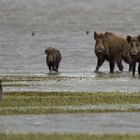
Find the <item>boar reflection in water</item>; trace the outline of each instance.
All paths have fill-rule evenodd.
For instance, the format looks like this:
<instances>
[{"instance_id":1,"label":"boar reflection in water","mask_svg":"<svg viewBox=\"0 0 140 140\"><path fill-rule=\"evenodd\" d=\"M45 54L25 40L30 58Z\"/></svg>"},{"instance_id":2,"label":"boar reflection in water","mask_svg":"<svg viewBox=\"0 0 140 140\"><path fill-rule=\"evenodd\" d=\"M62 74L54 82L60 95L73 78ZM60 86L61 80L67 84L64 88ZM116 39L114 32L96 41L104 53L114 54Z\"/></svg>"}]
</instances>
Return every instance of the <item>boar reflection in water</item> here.
<instances>
[{"instance_id":1,"label":"boar reflection in water","mask_svg":"<svg viewBox=\"0 0 140 140\"><path fill-rule=\"evenodd\" d=\"M49 69L49 72L56 71L54 72L58 72L60 62L62 58L61 54L59 50L55 48L49 47L49 48L45 50L46 56L47 54L46 59L46 63Z\"/></svg>"}]
</instances>

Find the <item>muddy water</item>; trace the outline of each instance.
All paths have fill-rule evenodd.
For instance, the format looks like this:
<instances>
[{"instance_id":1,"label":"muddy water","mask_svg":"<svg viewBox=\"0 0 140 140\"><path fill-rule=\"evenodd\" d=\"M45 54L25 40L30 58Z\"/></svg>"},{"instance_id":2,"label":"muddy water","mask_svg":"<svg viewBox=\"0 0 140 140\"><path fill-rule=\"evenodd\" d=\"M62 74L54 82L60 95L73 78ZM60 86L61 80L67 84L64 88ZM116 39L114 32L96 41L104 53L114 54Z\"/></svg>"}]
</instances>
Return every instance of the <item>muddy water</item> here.
<instances>
[{"instance_id":1,"label":"muddy water","mask_svg":"<svg viewBox=\"0 0 140 140\"><path fill-rule=\"evenodd\" d=\"M109 133L121 133L119 134L127 133L131 134L136 133L140 133L140 113L96 113L92 114L71 114L51 115L39 115L35 116L31 115L21 116L0 116L0 132L13 133L30 133L30 132L34 133L38 132L49 133L63 133L65 132L70 133L74 132L79 133L90 133L94 134Z\"/></svg>"}]
</instances>

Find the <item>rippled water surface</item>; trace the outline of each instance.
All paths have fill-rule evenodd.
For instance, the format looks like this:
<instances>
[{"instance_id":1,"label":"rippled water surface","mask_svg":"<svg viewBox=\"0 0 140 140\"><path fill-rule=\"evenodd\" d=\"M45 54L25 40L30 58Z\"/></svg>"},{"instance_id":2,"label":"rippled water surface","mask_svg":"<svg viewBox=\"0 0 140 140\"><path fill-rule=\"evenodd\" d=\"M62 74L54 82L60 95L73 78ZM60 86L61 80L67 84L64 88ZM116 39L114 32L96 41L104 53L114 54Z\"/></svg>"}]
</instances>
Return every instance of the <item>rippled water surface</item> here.
<instances>
[{"instance_id":1,"label":"rippled water surface","mask_svg":"<svg viewBox=\"0 0 140 140\"><path fill-rule=\"evenodd\" d=\"M63 132L70 133L83 133L100 134L105 133L109 134L111 133L124 134L128 133L135 134L139 134L140 132L140 113L96 113L92 114L71 114L51 115L39 115L33 116L35 115L17 116L0 116L0 130L1 132L12 133L35 133L39 132L44 133L65 133Z\"/></svg>"},{"instance_id":2,"label":"rippled water surface","mask_svg":"<svg viewBox=\"0 0 140 140\"><path fill-rule=\"evenodd\" d=\"M48 72L48 68L46 67L44 50L50 46L58 48L61 52L63 57L60 66L60 80L45 80L38 82L34 81L30 83L28 80L22 83L24 87L5 86L5 91L16 90L29 90L66 91L132 91L140 91L139 78L133 78L130 73L127 73L128 69L128 65L124 64L124 73L120 74L116 72L115 77L110 76L109 71L109 67L106 61L100 70L102 74L97 74L93 73L96 66L96 57L94 53L94 43L93 35L94 31L101 32L109 31L120 32L125 35L129 34L140 35L140 17L139 19L140 11L140 0L131 1L133 0L119 0L115 1L109 0L58 0L0 0L0 18L1 16L0 25L0 75L13 75L17 74L21 76L26 75L41 75L46 76ZM61 75L68 77L65 79L61 79ZM71 74L77 77L75 79L71 78ZM3 85L7 85L6 81L4 81ZM27 87L25 89L25 85L32 85ZM87 36L86 31L90 31ZM34 32L35 36L32 36L32 32ZM118 71L117 67L114 71Z\"/></svg>"},{"instance_id":3,"label":"rippled water surface","mask_svg":"<svg viewBox=\"0 0 140 140\"><path fill-rule=\"evenodd\" d=\"M44 52L45 49L50 46L55 47L61 50L63 57L60 69L61 72L85 72L85 73L94 71L96 59L93 49L94 47L93 32L96 31L111 31L120 32L124 34L139 34L139 29L140 19L138 18L140 13L140 4L139 0L132 1L128 0L121 1L121 0L116 1L108 0L86 0L88 1L80 0L77 1L73 0L58 0L60 1L52 0L0 0L0 14L1 18L0 25L0 63L1 67L0 72L3 73L44 73L49 72L45 65ZM108 66L103 66L103 71L108 71ZM90 31L88 37L86 34L86 30ZM35 36L31 36L32 31L36 33Z\"/></svg>"},{"instance_id":4,"label":"rippled water surface","mask_svg":"<svg viewBox=\"0 0 140 140\"><path fill-rule=\"evenodd\" d=\"M81 92L83 91L87 92L98 91L112 92L116 91L121 92L139 92L140 90L139 78L132 78L129 73L126 74L122 73L117 73L110 75L109 73L91 74L83 74L85 73L79 74L67 74L62 73L58 74L44 74L30 75L32 74L26 75L13 75L1 76L1 79L4 79L3 82L4 91L8 92L11 91L77 91Z\"/></svg>"}]
</instances>

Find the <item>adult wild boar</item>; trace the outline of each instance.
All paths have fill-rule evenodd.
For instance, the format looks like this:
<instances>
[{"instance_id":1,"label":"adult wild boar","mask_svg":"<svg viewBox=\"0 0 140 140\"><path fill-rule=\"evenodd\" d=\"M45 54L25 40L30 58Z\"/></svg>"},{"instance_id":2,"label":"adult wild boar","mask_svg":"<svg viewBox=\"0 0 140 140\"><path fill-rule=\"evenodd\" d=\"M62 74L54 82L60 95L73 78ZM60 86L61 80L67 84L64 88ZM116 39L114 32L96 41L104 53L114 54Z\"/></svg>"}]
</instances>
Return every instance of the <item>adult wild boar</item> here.
<instances>
[{"instance_id":1,"label":"adult wild boar","mask_svg":"<svg viewBox=\"0 0 140 140\"><path fill-rule=\"evenodd\" d=\"M95 46L95 50L94 50L98 60L97 61L97 65L95 71L95 72L99 72L98 71L100 67L104 62L105 60L109 61L110 71L110 73L113 73L114 71L115 63L117 63L117 65L120 71L123 71L122 59L123 60L128 63L129 63L129 70L131 70L132 61L130 56L129 53L129 45L125 38L122 38L122 37L110 32L100 33L99 34L95 32L94 31Z\"/></svg>"},{"instance_id":2,"label":"adult wild boar","mask_svg":"<svg viewBox=\"0 0 140 140\"><path fill-rule=\"evenodd\" d=\"M59 50L55 48L49 47L49 48L45 50L46 56L47 54L46 59L46 63L49 69L49 72L56 71L54 72L58 72L59 65L62 58L62 56Z\"/></svg>"},{"instance_id":3,"label":"adult wild boar","mask_svg":"<svg viewBox=\"0 0 140 140\"><path fill-rule=\"evenodd\" d=\"M137 61L139 63L138 68L138 74L140 74L140 35L136 37L132 37L128 35L127 38L127 40L130 46L129 52L132 59L132 71L133 77L135 75L136 63Z\"/></svg>"},{"instance_id":4,"label":"adult wild boar","mask_svg":"<svg viewBox=\"0 0 140 140\"><path fill-rule=\"evenodd\" d=\"M2 84L2 80L0 80L0 102L3 98L3 91Z\"/></svg>"}]
</instances>

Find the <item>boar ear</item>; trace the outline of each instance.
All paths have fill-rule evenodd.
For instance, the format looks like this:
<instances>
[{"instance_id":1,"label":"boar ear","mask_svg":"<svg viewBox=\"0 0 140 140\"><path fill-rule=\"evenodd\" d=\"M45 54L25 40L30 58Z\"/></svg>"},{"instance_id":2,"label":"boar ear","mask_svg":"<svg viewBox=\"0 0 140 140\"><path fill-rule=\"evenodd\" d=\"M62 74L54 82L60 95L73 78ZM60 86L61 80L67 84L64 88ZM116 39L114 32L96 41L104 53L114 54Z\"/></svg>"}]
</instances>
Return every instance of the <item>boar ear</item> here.
<instances>
[{"instance_id":1,"label":"boar ear","mask_svg":"<svg viewBox=\"0 0 140 140\"><path fill-rule=\"evenodd\" d=\"M127 35L127 38L126 38L128 42L129 44L130 42L132 37L129 35Z\"/></svg>"},{"instance_id":2,"label":"boar ear","mask_svg":"<svg viewBox=\"0 0 140 140\"><path fill-rule=\"evenodd\" d=\"M45 52L45 54L47 54L47 50L49 49L46 49Z\"/></svg>"},{"instance_id":3,"label":"boar ear","mask_svg":"<svg viewBox=\"0 0 140 140\"><path fill-rule=\"evenodd\" d=\"M138 39L140 43L140 35L137 37Z\"/></svg>"},{"instance_id":4,"label":"boar ear","mask_svg":"<svg viewBox=\"0 0 140 140\"><path fill-rule=\"evenodd\" d=\"M96 40L98 35L95 30L94 35L94 39Z\"/></svg>"},{"instance_id":5,"label":"boar ear","mask_svg":"<svg viewBox=\"0 0 140 140\"><path fill-rule=\"evenodd\" d=\"M113 34L110 32L105 32L105 37L107 37Z\"/></svg>"}]
</instances>

